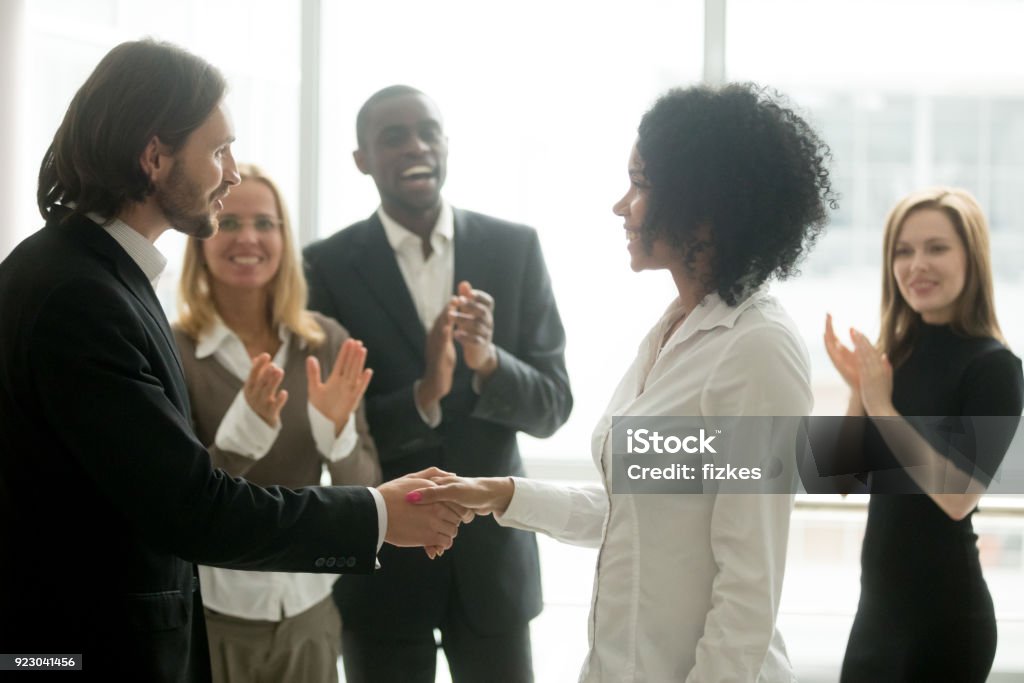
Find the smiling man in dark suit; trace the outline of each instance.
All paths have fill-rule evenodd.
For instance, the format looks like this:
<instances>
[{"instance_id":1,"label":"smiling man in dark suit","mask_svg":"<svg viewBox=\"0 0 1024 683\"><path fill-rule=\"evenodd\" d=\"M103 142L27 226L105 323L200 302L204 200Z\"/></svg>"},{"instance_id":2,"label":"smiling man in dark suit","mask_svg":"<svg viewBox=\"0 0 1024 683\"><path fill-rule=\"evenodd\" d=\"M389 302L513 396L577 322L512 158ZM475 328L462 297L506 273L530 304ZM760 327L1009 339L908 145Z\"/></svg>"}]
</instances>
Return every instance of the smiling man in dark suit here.
<instances>
[{"instance_id":1,"label":"smiling man in dark suit","mask_svg":"<svg viewBox=\"0 0 1024 683\"><path fill-rule=\"evenodd\" d=\"M310 307L335 318L366 343L376 376L364 399L371 430L378 447L385 480L434 465L468 476L514 475L523 473L516 437L518 430L539 437L549 436L566 421L573 404L563 356L565 337L536 232L527 227L449 206L440 196L446 174L447 142L437 105L420 91L406 86L391 86L371 96L358 113L356 166L375 181L382 204L376 213L305 250L311 292ZM499 527L487 516L463 528L458 544L438 561L428 563L422 552L382 551L381 570L375 576L337 582L335 591L343 621L343 657L350 683L433 682L436 654L433 630L438 628L455 683L498 680L508 683L533 680L528 622L542 609L536 539L530 534Z\"/></svg>"},{"instance_id":2,"label":"smiling man in dark suit","mask_svg":"<svg viewBox=\"0 0 1024 683\"><path fill-rule=\"evenodd\" d=\"M221 198L240 181L231 152L233 129L223 102L225 80L213 66L177 47L148 40L123 44L111 50L76 94L40 168L38 204L47 226L20 244L0 266L0 653L33 655L74 654L88 681L208 681L211 675L195 562L238 569L371 573L381 542L449 548L460 518L442 506L421 517L403 497L425 479L410 478L378 487L261 488L213 469L206 450L193 433L187 390L171 333L152 286L166 263L152 243L169 227L201 238L213 234Z\"/></svg>"}]
</instances>

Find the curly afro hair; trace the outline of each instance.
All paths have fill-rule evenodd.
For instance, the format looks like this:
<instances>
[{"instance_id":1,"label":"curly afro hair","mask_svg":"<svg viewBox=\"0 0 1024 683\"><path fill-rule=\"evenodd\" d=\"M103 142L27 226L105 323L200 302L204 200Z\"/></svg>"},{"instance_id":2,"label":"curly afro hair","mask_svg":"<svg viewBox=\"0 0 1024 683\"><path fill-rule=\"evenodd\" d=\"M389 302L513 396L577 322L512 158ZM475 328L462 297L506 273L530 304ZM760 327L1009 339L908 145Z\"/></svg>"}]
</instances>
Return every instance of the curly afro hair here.
<instances>
[{"instance_id":1,"label":"curly afro hair","mask_svg":"<svg viewBox=\"0 0 1024 683\"><path fill-rule=\"evenodd\" d=\"M711 262L708 290L715 291L731 306L773 276L781 280L798 273L795 265L809 252L828 220L828 209L838 207L829 176L830 149L798 114L786 106L782 96L753 84L732 84L721 87L698 86L668 91L643 117L638 130L637 148L650 189L646 219L640 234L648 250L657 238L682 251L687 266L693 273L696 256L708 245L700 236L705 225L710 230Z\"/></svg>"}]
</instances>

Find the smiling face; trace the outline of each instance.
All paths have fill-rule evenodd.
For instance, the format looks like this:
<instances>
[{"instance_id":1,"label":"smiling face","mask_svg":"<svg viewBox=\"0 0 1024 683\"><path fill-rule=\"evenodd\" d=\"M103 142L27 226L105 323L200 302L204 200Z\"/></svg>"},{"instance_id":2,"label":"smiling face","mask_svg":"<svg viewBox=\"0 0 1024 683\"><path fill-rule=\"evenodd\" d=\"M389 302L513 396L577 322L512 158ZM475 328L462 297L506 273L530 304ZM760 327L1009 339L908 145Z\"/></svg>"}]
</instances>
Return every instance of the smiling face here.
<instances>
[{"instance_id":1,"label":"smiling face","mask_svg":"<svg viewBox=\"0 0 1024 683\"><path fill-rule=\"evenodd\" d=\"M171 167L166 179L156 183L153 196L157 206L171 225L180 232L203 239L215 233L214 219L231 187L238 184L239 178L236 165L231 152L231 144L234 139L233 128L226 107L222 102L214 109L201 126L191 133L186 142L171 158Z\"/></svg>"},{"instance_id":2,"label":"smiling face","mask_svg":"<svg viewBox=\"0 0 1024 683\"><path fill-rule=\"evenodd\" d=\"M892 262L893 274L901 294L911 308L922 316L925 323L944 324L952 321L956 302L964 288L967 272L967 257L964 245L948 215L939 209L922 208L911 212L905 219L896 240Z\"/></svg>"},{"instance_id":3,"label":"smiling face","mask_svg":"<svg viewBox=\"0 0 1024 683\"><path fill-rule=\"evenodd\" d=\"M641 230L647 215L649 196L651 189L645 174L643 162L635 144L631 151L628 164L629 188L626 193L612 208L614 214L623 218L623 225L627 242L627 248L631 256L631 268L636 272L645 270L681 268L682 258L660 238L656 238L650 248L646 247L641 237Z\"/></svg>"},{"instance_id":4,"label":"smiling face","mask_svg":"<svg viewBox=\"0 0 1024 683\"><path fill-rule=\"evenodd\" d=\"M423 95L403 94L381 100L368 109L364 141L353 156L360 171L371 176L376 184L384 210L400 222L407 216L418 216L438 210L441 202L440 192L445 180L448 145L443 130L440 112L432 101Z\"/></svg>"},{"instance_id":5,"label":"smiling face","mask_svg":"<svg viewBox=\"0 0 1024 683\"><path fill-rule=\"evenodd\" d=\"M280 211L273 193L268 185L256 179L246 178L223 201L224 207L219 216L219 229L216 234L201 243L203 258L209 274L211 288L268 289L280 267L283 250L283 240Z\"/></svg>"}]
</instances>

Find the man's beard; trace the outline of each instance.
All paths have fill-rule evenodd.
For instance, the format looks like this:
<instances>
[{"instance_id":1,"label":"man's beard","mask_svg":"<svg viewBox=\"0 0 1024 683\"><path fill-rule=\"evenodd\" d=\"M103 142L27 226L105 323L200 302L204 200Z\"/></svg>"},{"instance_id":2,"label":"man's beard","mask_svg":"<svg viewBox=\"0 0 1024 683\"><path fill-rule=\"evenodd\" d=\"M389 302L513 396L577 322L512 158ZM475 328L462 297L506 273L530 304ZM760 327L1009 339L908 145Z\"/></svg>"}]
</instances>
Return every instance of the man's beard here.
<instances>
[{"instance_id":1,"label":"man's beard","mask_svg":"<svg viewBox=\"0 0 1024 683\"><path fill-rule=\"evenodd\" d=\"M217 229L212 213L211 206L215 198L223 195L227 185L219 187L210 197L204 197L201 188L186 176L182 162L176 161L169 175L166 186L157 188L154 196L158 206L173 228L184 234L201 239L205 239L215 234Z\"/></svg>"}]
</instances>

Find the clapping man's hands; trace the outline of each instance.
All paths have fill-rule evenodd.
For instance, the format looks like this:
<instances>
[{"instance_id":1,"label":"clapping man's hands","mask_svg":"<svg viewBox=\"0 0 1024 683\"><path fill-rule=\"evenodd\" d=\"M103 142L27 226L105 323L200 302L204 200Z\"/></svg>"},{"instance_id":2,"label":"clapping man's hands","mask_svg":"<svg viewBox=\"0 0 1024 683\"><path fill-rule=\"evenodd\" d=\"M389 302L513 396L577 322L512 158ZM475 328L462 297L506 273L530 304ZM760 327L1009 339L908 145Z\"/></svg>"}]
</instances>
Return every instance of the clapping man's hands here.
<instances>
[{"instance_id":1,"label":"clapping man's hands","mask_svg":"<svg viewBox=\"0 0 1024 683\"><path fill-rule=\"evenodd\" d=\"M428 411L451 391L456 358L454 342L458 341L462 345L464 362L483 381L487 380L498 367L497 350L492 340L494 323L494 298L483 290L473 289L469 281L461 281L458 286L458 294L449 301L428 332L426 350L426 371L416 386L416 405L423 411Z\"/></svg>"},{"instance_id":2,"label":"clapping man's hands","mask_svg":"<svg viewBox=\"0 0 1024 683\"><path fill-rule=\"evenodd\" d=\"M482 380L486 380L496 370L498 363L497 352L492 340L494 324L493 314L495 301L492 296L483 290L474 289L468 281L459 282L454 317L454 339L462 345L464 359L467 366L478 374Z\"/></svg>"},{"instance_id":3,"label":"clapping man's hands","mask_svg":"<svg viewBox=\"0 0 1024 683\"><path fill-rule=\"evenodd\" d=\"M426 343L426 371L416 386L415 401L420 410L427 411L450 393L456 361L454 341L461 343L465 364L483 380L489 378L498 367L497 351L492 341L494 298L486 292L474 289L467 280L458 284L458 295L452 298L441 312L428 332ZM419 502L425 489L438 486L435 482L452 483L456 478L450 473L433 467L392 481L379 488L383 495L385 485L390 493L401 493L401 502L414 510L404 509L385 496L389 517L387 541L398 546L423 546L432 560L448 549L457 533L458 524L471 521L476 514L486 514L481 509L474 510L450 498L433 503ZM420 519L413 536L398 536L397 527L392 541L392 509L403 515L402 525L411 524L405 517L415 517L420 507L432 517L422 529L425 520ZM423 530L428 540L433 533L433 541L412 540L424 538ZM404 497L415 491L409 498Z\"/></svg>"},{"instance_id":4,"label":"clapping man's hands","mask_svg":"<svg viewBox=\"0 0 1024 683\"><path fill-rule=\"evenodd\" d=\"M428 332L426 342L426 371L416 386L415 404L422 410L428 410L451 392L456 356L453 340L453 330L454 314L457 298L453 297L441 312Z\"/></svg>"}]
</instances>

